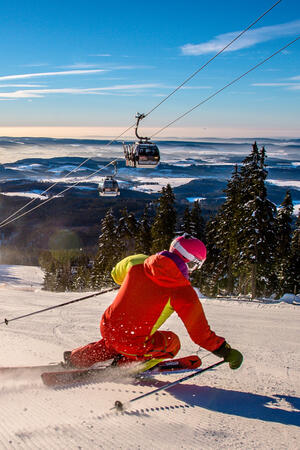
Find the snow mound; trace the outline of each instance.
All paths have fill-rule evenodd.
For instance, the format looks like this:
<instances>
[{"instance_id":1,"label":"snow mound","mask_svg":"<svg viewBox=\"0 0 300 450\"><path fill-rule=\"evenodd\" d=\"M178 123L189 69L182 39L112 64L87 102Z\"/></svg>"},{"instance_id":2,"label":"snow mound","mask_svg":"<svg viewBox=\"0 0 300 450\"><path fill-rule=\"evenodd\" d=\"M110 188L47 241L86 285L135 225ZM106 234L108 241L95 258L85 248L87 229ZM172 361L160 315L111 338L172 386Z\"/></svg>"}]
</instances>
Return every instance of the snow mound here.
<instances>
[{"instance_id":1,"label":"snow mound","mask_svg":"<svg viewBox=\"0 0 300 450\"><path fill-rule=\"evenodd\" d=\"M291 304L300 304L300 294L295 295L290 293L286 293L281 297L279 301Z\"/></svg>"},{"instance_id":2,"label":"snow mound","mask_svg":"<svg viewBox=\"0 0 300 450\"><path fill-rule=\"evenodd\" d=\"M33 290L37 288L42 288L43 283L44 273L40 267L33 266L11 265L0 265L0 288L7 288L14 289L16 288L24 290Z\"/></svg>"}]
</instances>

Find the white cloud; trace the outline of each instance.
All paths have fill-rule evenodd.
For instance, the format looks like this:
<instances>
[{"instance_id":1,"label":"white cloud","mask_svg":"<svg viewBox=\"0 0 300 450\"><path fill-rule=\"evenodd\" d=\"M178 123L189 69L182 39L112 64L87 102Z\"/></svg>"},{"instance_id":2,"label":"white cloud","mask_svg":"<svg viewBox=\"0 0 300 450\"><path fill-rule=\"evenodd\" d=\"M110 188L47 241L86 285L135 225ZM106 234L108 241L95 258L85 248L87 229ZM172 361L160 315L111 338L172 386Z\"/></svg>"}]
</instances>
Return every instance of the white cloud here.
<instances>
[{"instance_id":1,"label":"white cloud","mask_svg":"<svg viewBox=\"0 0 300 450\"><path fill-rule=\"evenodd\" d=\"M283 87L288 89L289 90L300 90L300 83L282 82L269 82L265 83L253 83L252 86L261 87ZM297 80L297 77L294 77L295 80ZM294 78L289 78L292 79Z\"/></svg>"},{"instance_id":2,"label":"white cloud","mask_svg":"<svg viewBox=\"0 0 300 450\"><path fill-rule=\"evenodd\" d=\"M123 85L119 85L104 87L92 89L96 91L116 90L125 90L140 89L157 88L161 86L159 84L151 83L148 84L139 84Z\"/></svg>"},{"instance_id":3,"label":"white cloud","mask_svg":"<svg viewBox=\"0 0 300 450\"><path fill-rule=\"evenodd\" d=\"M205 85L199 85L197 86L184 86L180 89L187 90L192 90L211 89L212 87L213 86ZM173 87L176 88L176 86Z\"/></svg>"},{"instance_id":4,"label":"white cloud","mask_svg":"<svg viewBox=\"0 0 300 450\"><path fill-rule=\"evenodd\" d=\"M113 55L106 53L108 54L102 53L104 54L93 54L89 56L102 57L110 57Z\"/></svg>"},{"instance_id":5,"label":"white cloud","mask_svg":"<svg viewBox=\"0 0 300 450\"><path fill-rule=\"evenodd\" d=\"M2 80L21 79L34 78L41 77L69 75L94 74L93 73L107 72L106 71L108 70L100 69L97 69L93 70L71 70L67 71L51 72L35 73L16 75L0 76L0 81Z\"/></svg>"},{"instance_id":6,"label":"white cloud","mask_svg":"<svg viewBox=\"0 0 300 450\"><path fill-rule=\"evenodd\" d=\"M49 63L31 63L27 64L23 64L22 67L38 67L49 66Z\"/></svg>"},{"instance_id":7,"label":"white cloud","mask_svg":"<svg viewBox=\"0 0 300 450\"><path fill-rule=\"evenodd\" d=\"M252 86L269 87L280 87L285 86L283 87L290 86L294 86L294 83L280 82L270 82L268 83L253 83Z\"/></svg>"},{"instance_id":8,"label":"white cloud","mask_svg":"<svg viewBox=\"0 0 300 450\"><path fill-rule=\"evenodd\" d=\"M156 66L142 65L119 65L109 64L105 65L103 64L101 65L111 70L128 70L147 69L154 69L155 67Z\"/></svg>"},{"instance_id":9,"label":"white cloud","mask_svg":"<svg viewBox=\"0 0 300 450\"><path fill-rule=\"evenodd\" d=\"M234 51L254 46L259 43L272 40L286 36L298 34L300 31L300 20L293 21L283 24L263 27L248 31L240 38L229 47L225 51ZM200 44L187 44L180 47L183 55L199 55L209 53L214 53L219 51L223 48L241 32L239 31L222 34L217 36L211 40Z\"/></svg>"},{"instance_id":10,"label":"white cloud","mask_svg":"<svg viewBox=\"0 0 300 450\"><path fill-rule=\"evenodd\" d=\"M9 88L16 87L25 87L23 88L29 87L33 87L35 88L40 87L44 87L44 85L42 84L0 84L0 88L6 88L11 87Z\"/></svg>"},{"instance_id":11,"label":"white cloud","mask_svg":"<svg viewBox=\"0 0 300 450\"><path fill-rule=\"evenodd\" d=\"M89 69L96 68L100 65L99 64L83 63L73 63L75 64L68 65L61 67L64 69Z\"/></svg>"},{"instance_id":12,"label":"white cloud","mask_svg":"<svg viewBox=\"0 0 300 450\"><path fill-rule=\"evenodd\" d=\"M296 80L295 81L299 80L300 82L300 76L295 76L288 79L292 80Z\"/></svg>"},{"instance_id":13,"label":"white cloud","mask_svg":"<svg viewBox=\"0 0 300 450\"><path fill-rule=\"evenodd\" d=\"M27 90L20 90L16 91L3 93L5 92L0 92L0 99L5 99L28 98L35 98L42 97L42 95L39 95L37 92L39 91Z\"/></svg>"},{"instance_id":14,"label":"white cloud","mask_svg":"<svg viewBox=\"0 0 300 450\"><path fill-rule=\"evenodd\" d=\"M47 94L72 94L78 95L82 94L93 95L113 95L111 91L119 91L117 92L125 91L133 93L134 92L139 92L146 89L157 88L161 86L157 84L132 84L130 85L117 85L104 87L88 88L69 88L47 89L35 89L19 90L12 92L0 92L0 99L7 98L38 98L43 97Z\"/></svg>"}]
</instances>

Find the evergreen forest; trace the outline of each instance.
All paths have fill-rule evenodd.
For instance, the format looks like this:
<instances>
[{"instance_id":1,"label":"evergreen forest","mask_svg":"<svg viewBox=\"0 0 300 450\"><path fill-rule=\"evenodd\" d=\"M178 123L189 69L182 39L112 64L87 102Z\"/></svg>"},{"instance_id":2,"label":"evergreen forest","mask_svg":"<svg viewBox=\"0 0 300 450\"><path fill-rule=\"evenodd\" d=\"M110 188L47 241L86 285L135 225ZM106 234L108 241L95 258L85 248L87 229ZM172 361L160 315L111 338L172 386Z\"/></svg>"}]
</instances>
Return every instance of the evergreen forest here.
<instances>
[{"instance_id":1,"label":"evergreen forest","mask_svg":"<svg viewBox=\"0 0 300 450\"><path fill-rule=\"evenodd\" d=\"M176 206L176 198L170 185L163 187L157 199L145 204L143 213L137 218L135 212L129 211L125 206L117 220L112 209L108 208L101 222L96 254L90 255L72 243L72 236L61 236L65 246L41 252L39 262L45 273L44 289L54 291L84 291L104 288L114 285L110 273L115 264L126 256L137 253L149 255L168 248L173 238L186 232L203 241L207 247L207 260L199 271L193 272L191 279L192 285L208 296L246 295L252 298L274 296L279 299L284 293L298 293L300 289L300 216L294 221L292 196L288 190L279 207L268 199L266 184L267 173L265 147L260 148L254 142L251 153L244 159L239 167L236 165L225 189L226 200L215 214L205 220L201 208L201 202L197 201L187 206L182 214L178 214Z\"/></svg>"}]
</instances>

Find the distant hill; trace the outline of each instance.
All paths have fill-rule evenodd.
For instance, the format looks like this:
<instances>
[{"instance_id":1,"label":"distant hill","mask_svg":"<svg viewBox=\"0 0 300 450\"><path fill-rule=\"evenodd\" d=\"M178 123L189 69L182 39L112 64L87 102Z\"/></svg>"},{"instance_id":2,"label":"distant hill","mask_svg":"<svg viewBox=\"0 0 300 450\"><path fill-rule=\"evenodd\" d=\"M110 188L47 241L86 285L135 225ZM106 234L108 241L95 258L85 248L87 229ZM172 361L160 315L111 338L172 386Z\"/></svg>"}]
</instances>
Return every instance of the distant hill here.
<instances>
[{"instance_id":1,"label":"distant hill","mask_svg":"<svg viewBox=\"0 0 300 450\"><path fill-rule=\"evenodd\" d=\"M200 198L204 216L208 218L216 213L217 209L224 201L224 190L231 175L235 164L239 164L250 151L252 140L245 139L193 141L160 141L161 163L156 169L135 169L126 167L120 141L111 146L108 157L107 141L67 139L33 138L19 138L1 137L0 142L1 148L0 159L6 155L20 155L20 160L0 164L0 222L53 186L41 199L37 198L27 208L32 208L51 196L52 200L18 220L0 229L1 245L0 262L13 263L37 263L37 256L40 250L48 247L49 237L59 229L66 228L77 233L83 247L91 250L95 248L100 231L100 223L108 208L112 207L116 217L120 217L120 210L125 207L140 217L146 203L151 202L158 198L161 188L169 183L175 192L178 215L182 214L187 205L195 198ZM268 196L276 205L280 204L288 187L291 191L293 201L300 203L300 139L286 140L264 140L267 152L268 178L273 182L267 184ZM117 198L100 198L98 194L98 184L103 182L104 177L113 173L113 167L109 164L113 157L117 157L118 169L116 178L119 184L121 195ZM59 152L60 156L49 157ZM33 154L36 156L22 157ZM72 187L75 182L79 184Z\"/></svg>"}]
</instances>

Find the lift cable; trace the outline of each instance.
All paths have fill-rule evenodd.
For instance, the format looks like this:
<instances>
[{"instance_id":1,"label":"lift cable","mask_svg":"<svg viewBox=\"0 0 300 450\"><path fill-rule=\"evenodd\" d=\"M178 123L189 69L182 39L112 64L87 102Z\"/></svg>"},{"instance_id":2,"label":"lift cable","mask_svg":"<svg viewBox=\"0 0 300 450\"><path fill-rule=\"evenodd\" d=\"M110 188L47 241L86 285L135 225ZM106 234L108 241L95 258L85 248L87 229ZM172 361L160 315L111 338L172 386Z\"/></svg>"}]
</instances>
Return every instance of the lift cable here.
<instances>
[{"instance_id":1,"label":"lift cable","mask_svg":"<svg viewBox=\"0 0 300 450\"><path fill-rule=\"evenodd\" d=\"M156 132L151 137L155 136L182 118L187 115L200 106L217 95L218 94L241 79L254 70L259 67L272 58L293 44L300 39L300 35L298 37L291 41L268 57L263 60L238 77L233 80L217 91L190 109ZM4 224L0 224L0 228L22 217L32 211L47 203L54 198L66 192L71 189L75 186L85 181L93 176L98 173L106 167L120 159L121 158L116 158L104 167L94 172L88 176L84 180L80 180L70 186L55 196L47 199L29 210L5 223Z\"/></svg>"},{"instance_id":2,"label":"lift cable","mask_svg":"<svg viewBox=\"0 0 300 450\"><path fill-rule=\"evenodd\" d=\"M178 117L168 124L153 134L150 139L157 135L167 128L174 124L176 122L184 117L214 97L244 77L248 74L256 69L285 49L293 44L300 39L300 35L298 37L287 44L262 61L257 64L221 88L212 94L196 105L191 108L183 114Z\"/></svg>"},{"instance_id":3,"label":"lift cable","mask_svg":"<svg viewBox=\"0 0 300 450\"><path fill-rule=\"evenodd\" d=\"M211 58L191 75L178 86L163 99L155 106L147 113L143 115L146 117L150 114L166 101L194 77L209 64L229 47L236 41L251 28L267 14L276 6L283 0L278 0L278 1L253 22L246 28L241 32L232 40L224 47Z\"/></svg>"},{"instance_id":4,"label":"lift cable","mask_svg":"<svg viewBox=\"0 0 300 450\"><path fill-rule=\"evenodd\" d=\"M251 28L267 14L276 6L283 0L278 0L275 4L262 14L253 22L246 28L241 32L223 48L218 52L203 65L192 74L179 85L162 100L155 106L149 111L145 114L143 114L143 118L148 116L161 105L186 84L193 78L210 63L241 37L244 34ZM32 198L28 203L24 205L16 211L1 222L0 223L0 228L6 224L11 218L15 216L20 212L36 201L36 198ZM109 146L116 141L135 126L135 123L125 130L118 136L114 138L103 147L109 147ZM93 157L89 157L83 161L77 166L64 176L67 177L78 170L81 167L89 161ZM42 192L41 195L45 194L55 187L60 181L58 180Z\"/></svg>"},{"instance_id":5,"label":"lift cable","mask_svg":"<svg viewBox=\"0 0 300 450\"><path fill-rule=\"evenodd\" d=\"M57 194L53 196L48 198L37 205L17 216L9 220L2 224L0 224L0 228L4 227L10 223L15 221L31 212L47 203L55 198L57 198L61 195L68 191L82 182L87 180L96 174L100 172L110 165L115 163L119 158L118 158L111 161L106 165L102 167L96 171L92 172L91 174L84 178L84 180L81 179Z\"/></svg>"},{"instance_id":6,"label":"lift cable","mask_svg":"<svg viewBox=\"0 0 300 450\"><path fill-rule=\"evenodd\" d=\"M35 201L36 201L36 198L32 199L9 216L0 223L0 228L11 222L9 219L13 218L15 216L30 205ZM71 175L71 174L75 172L92 158L93 157L88 157L90 158L87 158L65 175L65 177L67 177ZM126 133L132 128L136 125L134 124L133 124L125 130L118 136L113 139L104 146L109 146L114 142L116 141ZM45 194L55 187L56 185L60 183L60 180L59 180L55 182L41 193L40 195L44 195ZM19 217L21 217L25 214L23 214ZM107 164L110 165L111 163ZM60 193L61 194L56 194L58 195L62 194Z\"/></svg>"},{"instance_id":7,"label":"lift cable","mask_svg":"<svg viewBox=\"0 0 300 450\"><path fill-rule=\"evenodd\" d=\"M175 119L164 127L159 130L154 134L151 137L155 136L160 133L167 128L193 111L204 103L211 99L221 92L241 79L251 72L256 69L287 48L293 44L300 39L300 35L295 39L294 39L266 58L262 61L257 64L229 83L224 86L220 89L205 99L201 102L194 106L183 114ZM104 167L92 173L83 180L78 181L67 188L55 196L49 198L43 202L11 220L7 222L2 225L0 223L0 228L24 216L30 212L38 208L51 200L56 197L68 191L74 187L90 178L111 164L113 164L121 158L116 158Z\"/></svg>"},{"instance_id":8,"label":"lift cable","mask_svg":"<svg viewBox=\"0 0 300 450\"><path fill-rule=\"evenodd\" d=\"M151 137L155 136L182 118L187 115L200 106L217 95L221 92L241 79L254 70L259 67L272 58L293 44L300 39L300 35L298 37L291 41L268 57L263 60L238 77L233 80L217 91L190 109L156 132ZM32 211L47 203L54 198L66 192L71 189L75 186L90 178L101 171L106 167L114 163L121 158L116 158L104 167L92 173L88 176L83 179L76 182L55 196L47 199L29 210L25 211L24 213L8 221L3 224L0 224L0 228L22 217Z\"/></svg>"}]
</instances>

